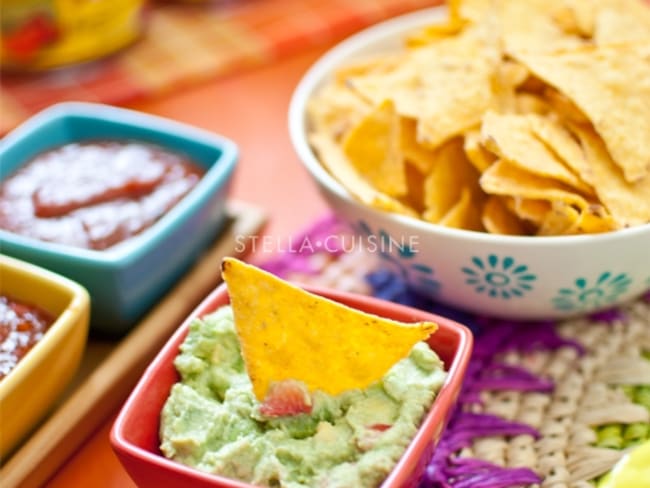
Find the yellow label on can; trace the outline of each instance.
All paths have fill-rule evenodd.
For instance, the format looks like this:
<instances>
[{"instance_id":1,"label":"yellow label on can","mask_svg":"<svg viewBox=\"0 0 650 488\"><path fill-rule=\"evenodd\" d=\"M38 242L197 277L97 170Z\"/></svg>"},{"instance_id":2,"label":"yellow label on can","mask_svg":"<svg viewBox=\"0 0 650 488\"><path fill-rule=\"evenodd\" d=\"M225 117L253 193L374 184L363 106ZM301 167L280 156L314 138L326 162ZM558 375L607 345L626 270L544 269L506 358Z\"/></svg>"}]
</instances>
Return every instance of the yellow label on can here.
<instances>
[{"instance_id":1,"label":"yellow label on can","mask_svg":"<svg viewBox=\"0 0 650 488\"><path fill-rule=\"evenodd\" d=\"M3 67L30 69L46 69L76 63L94 60L116 51L135 40L142 31L145 0L3 0L3 14L0 23L2 38L1 56Z\"/></svg>"}]
</instances>

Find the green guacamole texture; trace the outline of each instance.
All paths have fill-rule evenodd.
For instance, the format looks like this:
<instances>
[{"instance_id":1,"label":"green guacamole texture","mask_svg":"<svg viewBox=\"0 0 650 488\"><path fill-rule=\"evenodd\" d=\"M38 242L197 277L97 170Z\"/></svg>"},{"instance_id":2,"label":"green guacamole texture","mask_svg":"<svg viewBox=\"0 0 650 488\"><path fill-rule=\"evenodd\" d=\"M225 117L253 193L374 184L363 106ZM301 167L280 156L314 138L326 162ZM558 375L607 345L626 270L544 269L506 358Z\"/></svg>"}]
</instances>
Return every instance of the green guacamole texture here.
<instances>
[{"instance_id":1,"label":"green guacamole texture","mask_svg":"<svg viewBox=\"0 0 650 488\"><path fill-rule=\"evenodd\" d=\"M310 487L376 487L387 477L412 439L445 378L442 362L424 341L415 345L407 358L396 363L380 381L363 390L352 390L333 396L317 391L312 393L312 413L270 418L262 416L243 362L230 307L223 308L194 321L175 361L181 380L173 386L162 411L160 431L161 449L165 456L200 470L262 486L295 488Z\"/></svg>"}]
</instances>

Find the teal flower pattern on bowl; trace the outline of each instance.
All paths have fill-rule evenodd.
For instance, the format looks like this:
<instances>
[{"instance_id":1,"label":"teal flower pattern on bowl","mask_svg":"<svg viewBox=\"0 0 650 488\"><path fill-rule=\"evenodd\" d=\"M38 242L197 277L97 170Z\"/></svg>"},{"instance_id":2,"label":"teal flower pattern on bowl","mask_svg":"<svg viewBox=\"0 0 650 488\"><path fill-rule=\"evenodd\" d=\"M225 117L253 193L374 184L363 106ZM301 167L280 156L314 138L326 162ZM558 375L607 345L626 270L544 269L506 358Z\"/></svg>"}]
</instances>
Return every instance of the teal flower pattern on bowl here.
<instances>
[{"instance_id":1,"label":"teal flower pattern on bowl","mask_svg":"<svg viewBox=\"0 0 650 488\"><path fill-rule=\"evenodd\" d=\"M576 311L580 311L586 309L601 308L616 302L620 295L624 294L633 280L625 273L616 274L609 271L604 271L592 282L583 277L575 279L573 288L560 288L555 296L552 300L553 305L556 310L571 312Z\"/></svg>"},{"instance_id":2,"label":"teal flower pattern on bowl","mask_svg":"<svg viewBox=\"0 0 650 488\"><path fill-rule=\"evenodd\" d=\"M537 275L530 272L527 265L516 263L512 257L506 256L501 259L496 254L489 254L486 260L476 256L471 257L472 266L460 268L465 275L467 284L472 286L477 293L485 293L490 297L508 300L512 298L522 297L526 293L533 289L533 284L537 279Z\"/></svg>"},{"instance_id":3,"label":"teal flower pattern on bowl","mask_svg":"<svg viewBox=\"0 0 650 488\"><path fill-rule=\"evenodd\" d=\"M360 234L368 238L367 247L370 252L377 252L380 258L394 268L405 281L418 284L420 289L432 295L439 293L442 284L434 278L434 269L430 266L416 261L417 250L410 242L392 238L388 232L382 229L374 232L365 220L360 220L353 227Z\"/></svg>"}]
</instances>

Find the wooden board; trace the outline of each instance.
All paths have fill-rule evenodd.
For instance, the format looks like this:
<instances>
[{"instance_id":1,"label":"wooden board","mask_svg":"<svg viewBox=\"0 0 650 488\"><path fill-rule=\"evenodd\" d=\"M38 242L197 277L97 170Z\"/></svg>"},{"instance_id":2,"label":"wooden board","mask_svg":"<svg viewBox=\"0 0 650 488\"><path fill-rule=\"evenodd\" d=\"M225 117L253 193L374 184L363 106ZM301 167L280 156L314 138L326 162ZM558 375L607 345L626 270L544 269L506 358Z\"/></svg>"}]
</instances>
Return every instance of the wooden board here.
<instances>
[{"instance_id":1,"label":"wooden board","mask_svg":"<svg viewBox=\"0 0 650 488\"><path fill-rule=\"evenodd\" d=\"M3 466L0 472L2 488L41 486L78 447L126 398L148 364L173 332L196 306L220 281L220 264L223 256L237 256L245 253L251 237L259 231L266 219L264 212L255 206L241 202L228 202L228 220L222 233L216 242L162 300L120 341L89 341L77 375L53 412Z\"/></svg>"}]
</instances>

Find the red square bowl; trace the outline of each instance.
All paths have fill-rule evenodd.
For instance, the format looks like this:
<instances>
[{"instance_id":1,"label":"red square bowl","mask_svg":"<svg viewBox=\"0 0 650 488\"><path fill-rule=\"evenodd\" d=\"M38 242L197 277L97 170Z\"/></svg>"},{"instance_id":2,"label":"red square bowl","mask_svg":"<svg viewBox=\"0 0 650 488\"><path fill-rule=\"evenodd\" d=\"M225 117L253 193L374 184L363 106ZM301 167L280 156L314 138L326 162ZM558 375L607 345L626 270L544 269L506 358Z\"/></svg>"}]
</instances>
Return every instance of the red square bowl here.
<instances>
[{"instance_id":1,"label":"red square bowl","mask_svg":"<svg viewBox=\"0 0 650 488\"><path fill-rule=\"evenodd\" d=\"M124 405L113 426L111 433L111 444L123 465L139 487L166 488L186 487L201 488L225 487L230 488L254 488L250 484L216 475L202 472L164 457L159 448L160 413L172 387L179 379L173 362L188 331L189 323L195 318L212 312L229 302L227 288L223 284L210 294L190 315L163 348L147 369ZM448 374L440 390L417 432L393 470L382 484L382 488L414 487L422 475L450 415L460 390L471 352L473 342L471 332L463 325L440 316L375 298L315 287L305 286L309 291L366 312L405 322L428 320L439 324L438 330L428 340L429 345L443 361Z\"/></svg>"}]
</instances>

